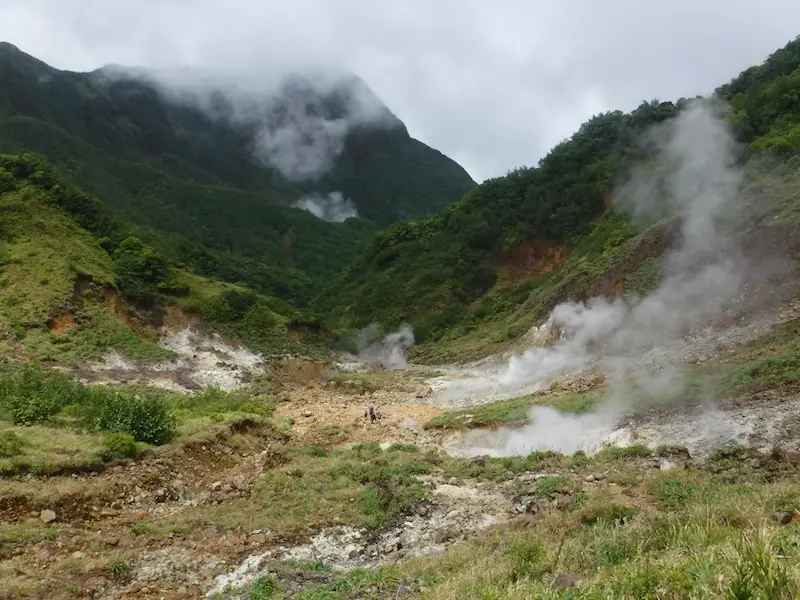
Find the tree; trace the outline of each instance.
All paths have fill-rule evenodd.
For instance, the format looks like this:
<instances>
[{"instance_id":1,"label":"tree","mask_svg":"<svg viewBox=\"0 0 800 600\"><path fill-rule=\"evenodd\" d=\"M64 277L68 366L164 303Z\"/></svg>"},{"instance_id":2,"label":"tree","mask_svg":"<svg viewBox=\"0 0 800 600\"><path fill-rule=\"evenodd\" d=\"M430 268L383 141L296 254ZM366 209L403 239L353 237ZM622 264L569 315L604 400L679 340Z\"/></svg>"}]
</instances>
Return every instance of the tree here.
<instances>
[{"instance_id":1,"label":"tree","mask_svg":"<svg viewBox=\"0 0 800 600\"><path fill-rule=\"evenodd\" d=\"M166 283L168 275L168 266L166 260L150 247L146 245L137 237L127 237L114 252L115 272L118 288L124 297L134 302L145 303L157 300L162 286Z\"/></svg>"}]
</instances>

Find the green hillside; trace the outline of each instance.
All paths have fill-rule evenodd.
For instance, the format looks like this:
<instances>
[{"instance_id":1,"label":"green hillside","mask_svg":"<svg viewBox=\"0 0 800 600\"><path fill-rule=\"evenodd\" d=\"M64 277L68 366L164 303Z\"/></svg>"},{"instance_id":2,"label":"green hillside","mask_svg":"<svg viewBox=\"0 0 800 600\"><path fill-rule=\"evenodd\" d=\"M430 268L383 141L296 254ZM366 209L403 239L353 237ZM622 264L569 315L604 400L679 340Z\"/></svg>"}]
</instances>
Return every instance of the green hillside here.
<instances>
[{"instance_id":1,"label":"green hillside","mask_svg":"<svg viewBox=\"0 0 800 600\"><path fill-rule=\"evenodd\" d=\"M629 114L615 111L597 115L582 125L572 137L553 148L535 167L519 169L481 184L442 211L416 220L397 224L379 233L364 256L318 299L318 309L336 321L359 327L376 321L390 328L409 321L422 345L414 349L418 357L442 359L473 356L514 340L562 299L640 288L652 278L656 260L665 247L663 230L635 231L622 211L611 205L614 185L633 163L648 157L646 146L638 143L644 130L675 115L689 100L645 102ZM716 91L732 108L728 117L745 149L741 159L749 178L748 190L759 199L759 209L789 218L795 215L800 179L797 174L800 128L800 37Z\"/></svg>"},{"instance_id":2,"label":"green hillside","mask_svg":"<svg viewBox=\"0 0 800 600\"><path fill-rule=\"evenodd\" d=\"M300 305L307 304L323 282L354 261L379 224L389 224L401 218L415 218L457 199L475 183L458 164L411 138L402 123L389 113L379 126L361 125L348 131L339 159L321 179L295 183L256 160L253 148L254 126L216 119L189 104L170 101L147 81L130 77L109 80L103 72L77 73L55 70L5 42L0 49L0 153L27 149L42 153L68 179L104 202L109 213L170 259L207 276L231 282L239 282ZM292 109L297 102L333 119L347 106L350 80L321 98L309 81L280 90L278 107ZM308 192L328 193L335 190L352 199L363 219L349 219L343 223L328 223L289 205Z\"/></svg>"},{"instance_id":3,"label":"green hillside","mask_svg":"<svg viewBox=\"0 0 800 600\"><path fill-rule=\"evenodd\" d=\"M313 354L321 341L317 335L291 340L287 329L293 324L314 324L314 318L279 298L262 295L247 288L205 278L178 267L135 235L136 231L108 216L102 202L69 183L41 156L24 152L0 155L0 345L0 356L69 363L99 357L111 347L132 358L162 358L170 354L156 345L156 329L167 305L175 305L190 313L199 315L207 325L264 353L294 351Z\"/></svg>"}]
</instances>

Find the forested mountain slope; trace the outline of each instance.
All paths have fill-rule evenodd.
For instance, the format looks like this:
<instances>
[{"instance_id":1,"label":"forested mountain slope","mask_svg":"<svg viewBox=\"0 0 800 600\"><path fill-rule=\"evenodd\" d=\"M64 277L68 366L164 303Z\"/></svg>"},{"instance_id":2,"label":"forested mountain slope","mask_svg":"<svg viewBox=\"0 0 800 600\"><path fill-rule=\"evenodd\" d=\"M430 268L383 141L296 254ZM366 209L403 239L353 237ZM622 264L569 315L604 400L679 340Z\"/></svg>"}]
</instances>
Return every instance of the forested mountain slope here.
<instances>
[{"instance_id":1,"label":"forested mountain slope","mask_svg":"<svg viewBox=\"0 0 800 600\"><path fill-rule=\"evenodd\" d=\"M646 101L630 113L614 111L592 117L569 139L555 146L535 167L520 169L483 183L443 210L417 220L397 224L379 233L368 251L319 301L319 308L333 319L358 327L374 321L390 327L409 321L423 347L417 350L444 358L459 354L454 348L433 348L430 342L475 339L470 352L519 337L535 319L544 317L557 300L583 298L591 293L613 293L642 285L651 277L656 255L641 254L636 260L627 260L638 239L626 215L612 204L615 185L624 177L630 166L650 156L640 136L648 127L671 118L690 101L683 99L676 102ZM761 204L790 217L794 212L799 186L797 171L800 141L800 39L796 39L716 91L729 105L727 117L744 149L739 158ZM613 266L626 263L602 290L596 285ZM650 245L663 248L663 242Z\"/></svg>"},{"instance_id":2,"label":"forested mountain slope","mask_svg":"<svg viewBox=\"0 0 800 600\"><path fill-rule=\"evenodd\" d=\"M299 77L290 78L267 95L234 96L211 87L187 89L174 86L162 74L107 67L89 74L55 70L9 44L0 45L0 153L29 149L45 155L67 178L103 201L111 215L131 225L137 233L169 258L209 276L248 285L299 304L307 304L322 282L353 261L378 227L401 219L416 218L456 200L475 184L467 173L450 159L410 137L405 127L356 76L324 84ZM331 224L291 205L309 193L322 202L334 191L350 201L360 218Z\"/></svg>"}]
</instances>

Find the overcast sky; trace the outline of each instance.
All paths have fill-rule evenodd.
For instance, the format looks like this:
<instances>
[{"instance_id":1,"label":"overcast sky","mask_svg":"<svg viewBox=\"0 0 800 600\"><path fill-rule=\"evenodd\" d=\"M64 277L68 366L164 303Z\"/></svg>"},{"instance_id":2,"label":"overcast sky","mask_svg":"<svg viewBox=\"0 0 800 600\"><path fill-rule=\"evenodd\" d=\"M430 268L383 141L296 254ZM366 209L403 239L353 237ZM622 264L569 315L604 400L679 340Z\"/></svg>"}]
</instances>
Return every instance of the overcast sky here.
<instances>
[{"instance_id":1,"label":"overcast sky","mask_svg":"<svg viewBox=\"0 0 800 600\"><path fill-rule=\"evenodd\" d=\"M406 124L412 135L459 161L477 181L500 175L517 166L533 164L593 114L612 109L631 110L643 99L670 99L708 93L800 34L800 0L673 0L667 3L623 0L401 0L0 0L0 38L60 69L90 70L109 63L155 67L192 64L268 73L313 65L335 64L358 73Z\"/></svg>"}]
</instances>

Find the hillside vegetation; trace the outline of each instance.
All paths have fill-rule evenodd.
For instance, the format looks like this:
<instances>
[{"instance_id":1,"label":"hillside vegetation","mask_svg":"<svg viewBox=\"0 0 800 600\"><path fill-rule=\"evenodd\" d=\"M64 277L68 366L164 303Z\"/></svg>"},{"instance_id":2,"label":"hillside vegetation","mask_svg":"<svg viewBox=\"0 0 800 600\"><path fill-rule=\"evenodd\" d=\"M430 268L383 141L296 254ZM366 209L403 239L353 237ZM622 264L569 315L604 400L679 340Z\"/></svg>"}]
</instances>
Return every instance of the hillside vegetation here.
<instances>
[{"instance_id":1,"label":"hillside vegetation","mask_svg":"<svg viewBox=\"0 0 800 600\"><path fill-rule=\"evenodd\" d=\"M350 127L334 165L315 180L292 182L275 168L256 159L256 124L241 125L204 112L191 103L174 101L148 80L125 71L112 77L107 70L86 74L55 70L8 44L0 44L0 152L31 150L43 154L65 178L103 201L110 215L128 225L128 229L171 260L183 263L202 275L249 287L300 305L307 305L322 285L358 257L361 249L379 228L402 218L415 218L457 199L475 183L461 167L440 153L411 138L404 125L383 106L380 124ZM296 79L287 83L266 108L277 112L305 109L311 117L335 120L349 107L349 95L369 93L360 79L346 80L335 90L319 92L311 81ZM361 218L333 224L289 205L306 193L339 191L354 202Z\"/></svg>"},{"instance_id":2,"label":"hillside vegetation","mask_svg":"<svg viewBox=\"0 0 800 600\"><path fill-rule=\"evenodd\" d=\"M0 156L0 205L3 217L0 221L0 346L5 354L20 357L20 351L40 360L72 361L98 358L111 347L132 358L163 358L170 354L155 344L156 330L168 305L177 305L188 313L199 315L206 325L243 342L257 350L269 353L290 350L296 344L287 337L287 327L294 323L314 324L314 318L281 299L257 293L244 287L207 279L179 267L141 240L132 229L108 216L102 202L69 183L39 155L23 152ZM307 352L319 342L318 338L298 340L297 347Z\"/></svg>"},{"instance_id":3,"label":"hillside vegetation","mask_svg":"<svg viewBox=\"0 0 800 600\"><path fill-rule=\"evenodd\" d=\"M590 293L644 292L654 281L659 255L669 245L665 229L656 227L643 232L632 227L629 217L613 204L613 190L633 165L649 156L650 149L640 141L643 131L676 115L689 100L645 102L629 114L615 111L597 115L582 125L572 137L553 148L535 167L519 169L485 182L443 210L417 220L396 224L378 234L365 254L318 301L317 310L354 327L377 321L388 328L410 322L421 345L414 350L419 358L444 359L480 355L517 337L561 300L586 298ZM797 214L798 154L800 147L800 40L795 40L718 90L716 94L731 105L727 117L745 148L740 159L748 179L746 191L761 215L778 215L783 222Z\"/></svg>"}]
</instances>

